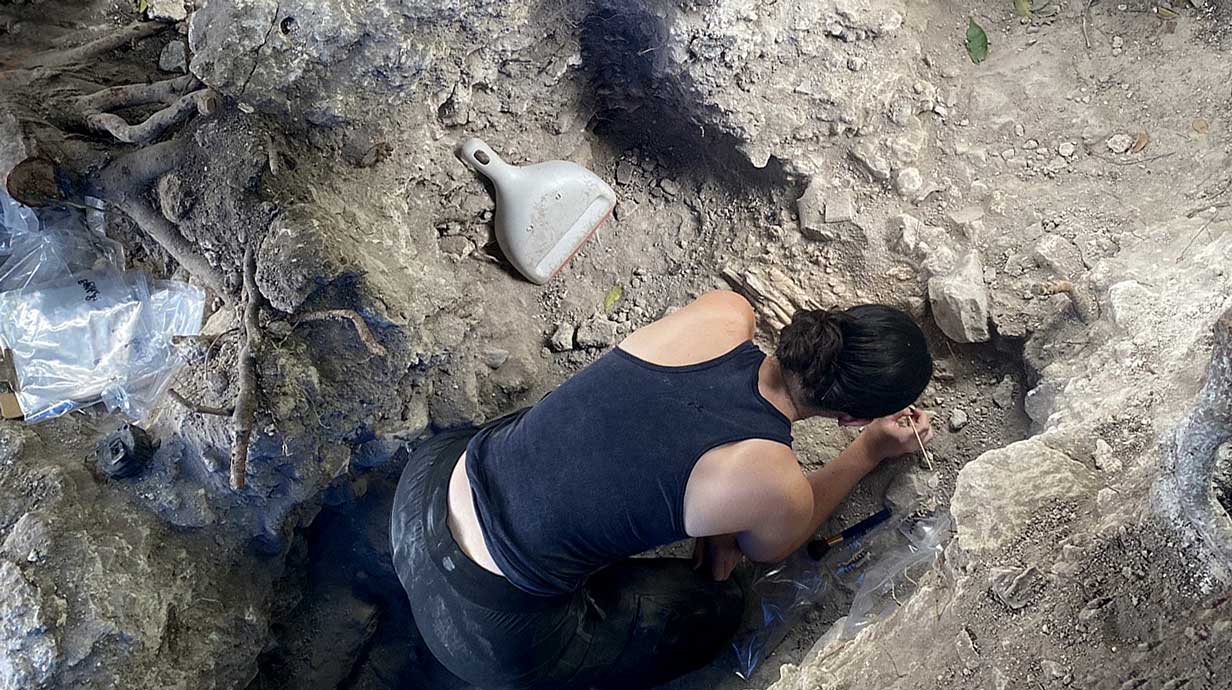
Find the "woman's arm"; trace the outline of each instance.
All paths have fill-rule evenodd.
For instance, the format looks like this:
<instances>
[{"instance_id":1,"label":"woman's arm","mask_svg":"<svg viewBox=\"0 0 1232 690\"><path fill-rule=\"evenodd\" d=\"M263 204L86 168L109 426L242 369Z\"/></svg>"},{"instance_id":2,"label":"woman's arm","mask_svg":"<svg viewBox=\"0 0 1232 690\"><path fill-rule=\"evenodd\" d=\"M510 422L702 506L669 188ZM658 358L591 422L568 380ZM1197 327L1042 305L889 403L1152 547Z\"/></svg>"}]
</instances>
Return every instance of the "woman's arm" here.
<instances>
[{"instance_id":1,"label":"woman's arm","mask_svg":"<svg viewBox=\"0 0 1232 690\"><path fill-rule=\"evenodd\" d=\"M731 565L733 542L746 557L757 562L776 562L784 559L807 542L845 499L858 482L886 458L900 456L919 448L911 425L899 423L909 418L926 444L933 436L929 414L913 410L877 420L868 425L863 433L836 458L821 468L805 474L801 473L792 453L783 446L783 454L769 449L767 456L740 463L729 477L713 476L705 478L713 491L707 492L702 510L706 516L696 527L702 531L689 533L707 535L726 535L730 538L705 545Z\"/></svg>"}]
</instances>

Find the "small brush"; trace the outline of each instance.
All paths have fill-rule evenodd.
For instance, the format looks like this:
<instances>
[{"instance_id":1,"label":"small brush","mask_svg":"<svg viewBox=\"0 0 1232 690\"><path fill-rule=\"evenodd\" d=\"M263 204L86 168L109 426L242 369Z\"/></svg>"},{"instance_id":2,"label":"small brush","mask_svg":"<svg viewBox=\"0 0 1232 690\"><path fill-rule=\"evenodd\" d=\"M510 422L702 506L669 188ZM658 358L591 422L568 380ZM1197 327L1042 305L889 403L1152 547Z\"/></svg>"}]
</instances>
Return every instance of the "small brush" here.
<instances>
[{"instance_id":1,"label":"small brush","mask_svg":"<svg viewBox=\"0 0 1232 690\"><path fill-rule=\"evenodd\" d=\"M929 471L933 471L932 454L924 445L921 437L914 424L913 418L909 418L908 422L916 438L925 461L928 467ZM915 407L911 406L908 410L913 416L916 411Z\"/></svg>"}]
</instances>

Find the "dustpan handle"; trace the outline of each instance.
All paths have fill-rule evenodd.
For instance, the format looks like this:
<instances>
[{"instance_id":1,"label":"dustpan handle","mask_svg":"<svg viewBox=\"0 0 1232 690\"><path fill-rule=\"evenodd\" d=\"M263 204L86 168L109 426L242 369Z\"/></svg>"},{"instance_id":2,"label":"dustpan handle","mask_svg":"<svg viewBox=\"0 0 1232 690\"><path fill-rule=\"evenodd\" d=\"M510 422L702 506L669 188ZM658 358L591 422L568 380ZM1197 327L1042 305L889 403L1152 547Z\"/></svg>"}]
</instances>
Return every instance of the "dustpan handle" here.
<instances>
[{"instance_id":1,"label":"dustpan handle","mask_svg":"<svg viewBox=\"0 0 1232 690\"><path fill-rule=\"evenodd\" d=\"M458 157L474 170L486 176L495 183L511 180L516 174L517 168L506 163L481 139L473 137L467 139L460 144L457 150Z\"/></svg>"}]
</instances>

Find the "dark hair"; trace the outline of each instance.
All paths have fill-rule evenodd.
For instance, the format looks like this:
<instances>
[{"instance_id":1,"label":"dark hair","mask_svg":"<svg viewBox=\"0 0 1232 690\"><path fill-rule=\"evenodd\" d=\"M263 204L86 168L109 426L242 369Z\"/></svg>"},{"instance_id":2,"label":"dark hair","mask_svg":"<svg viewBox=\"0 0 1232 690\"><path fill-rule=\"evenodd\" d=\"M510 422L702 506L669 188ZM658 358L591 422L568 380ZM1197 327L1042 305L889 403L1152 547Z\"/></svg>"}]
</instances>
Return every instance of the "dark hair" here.
<instances>
[{"instance_id":1,"label":"dark hair","mask_svg":"<svg viewBox=\"0 0 1232 690\"><path fill-rule=\"evenodd\" d=\"M923 391L931 378L933 366L925 337L918 325L903 311L886 305L859 305L845 310L799 310L780 335L776 356L785 371L795 375L795 390L803 394L803 402L819 410L844 413L855 418L877 418L898 412L913 403Z\"/></svg>"}]
</instances>

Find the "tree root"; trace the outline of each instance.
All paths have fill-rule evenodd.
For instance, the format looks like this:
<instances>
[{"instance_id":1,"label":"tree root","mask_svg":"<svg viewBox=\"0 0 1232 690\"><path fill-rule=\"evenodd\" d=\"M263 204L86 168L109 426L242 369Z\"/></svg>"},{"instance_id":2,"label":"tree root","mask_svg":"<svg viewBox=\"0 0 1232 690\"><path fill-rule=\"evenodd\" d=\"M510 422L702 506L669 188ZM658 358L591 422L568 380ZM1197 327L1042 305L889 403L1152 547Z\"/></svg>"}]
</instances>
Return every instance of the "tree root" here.
<instances>
[{"instance_id":1,"label":"tree root","mask_svg":"<svg viewBox=\"0 0 1232 690\"><path fill-rule=\"evenodd\" d=\"M309 312L299 316L295 320L295 326L306 322L321 320L346 320L352 323L360 339L371 354L380 357L388 356L388 351L375 337L362 317L357 312L347 309L332 309Z\"/></svg>"},{"instance_id":2,"label":"tree root","mask_svg":"<svg viewBox=\"0 0 1232 690\"><path fill-rule=\"evenodd\" d=\"M180 97L172 104L156 112L145 120L137 124L130 124L119 116L111 113L96 113L86 116L86 123L92 130L109 134L117 140L125 143L148 144L163 135L168 129L186 121L195 114L207 114L217 110L217 97L210 89L200 89Z\"/></svg>"},{"instance_id":3,"label":"tree root","mask_svg":"<svg viewBox=\"0 0 1232 690\"><path fill-rule=\"evenodd\" d=\"M243 278L245 298L242 323L245 334L245 341L238 354L238 392L232 417L235 438L231 454L230 483L233 490L242 490L246 485L246 466L256 411L256 359L254 350L260 346L262 338L258 318L261 297L255 281L255 242L249 242L244 254Z\"/></svg>"},{"instance_id":4,"label":"tree root","mask_svg":"<svg viewBox=\"0 0 1232 690\"><path fill-rule=\"evenodd\" d=\"M1086 290L1075 285L1071 280L1056 280L1043 283L1039 286L1038 290L1041 295L1048 296L1059 294L1064 294L1068 296L1076 314L1082 323L1089 324L1099 318L1099 310L1098 303Z\"/></svg>"},{"instance_id":5,"label":"tree root","mask_svg":"<svg viewBox=\"0 0 1232 690\"><path fill-rule=\"evenodd\" d=\"M138 40L150 37L170 28L170 24L154 22L138 22L124 27L72 49L47 51L34 56L20 65L26 69L51 68L70 68L81 64L92 58Z\"/></svg>"},{"instance_id":6,"label":"tree root","mask_svg":"<svg viewBox=\"0 0 1232 690\"><path fill-rule=\"evenodd\" d=\"M174 401L193 412L200 414L229 417L234 413L234 408L224 408L208 406L192 402L182 394L174 389L169 389L168 394Z\"/></svg>"},{"instance_id":7,"label":"tree root","mask_svg":"<svg viewBox=\"0 0 1232 690\"><path fill-rule=\"evenodd\" d=\"M185 75L180 77L149 83L131 84L107 88L77 98L76 102L82 111L88 113L98 113L111 111L117 109L155 103L172 104L181 96L199 88L201 83L192 75Z\"/></svg>"},{"instance_id":8,"label":"tree root","mask_svg":"<svg viewBox=\"0 0 1232 690\"><path fill-rule=\"evenodd\" d=\"M176 167L182 156L181 145L173 140L152 145L124 155L101 170L86 183L89 193L112 203L127 215L179 264L211 290L229 303L233 301L221 273L213 267L179 231L177 227L151 206L145 197L155 180Z\"/></svg>"}]
</instances>

